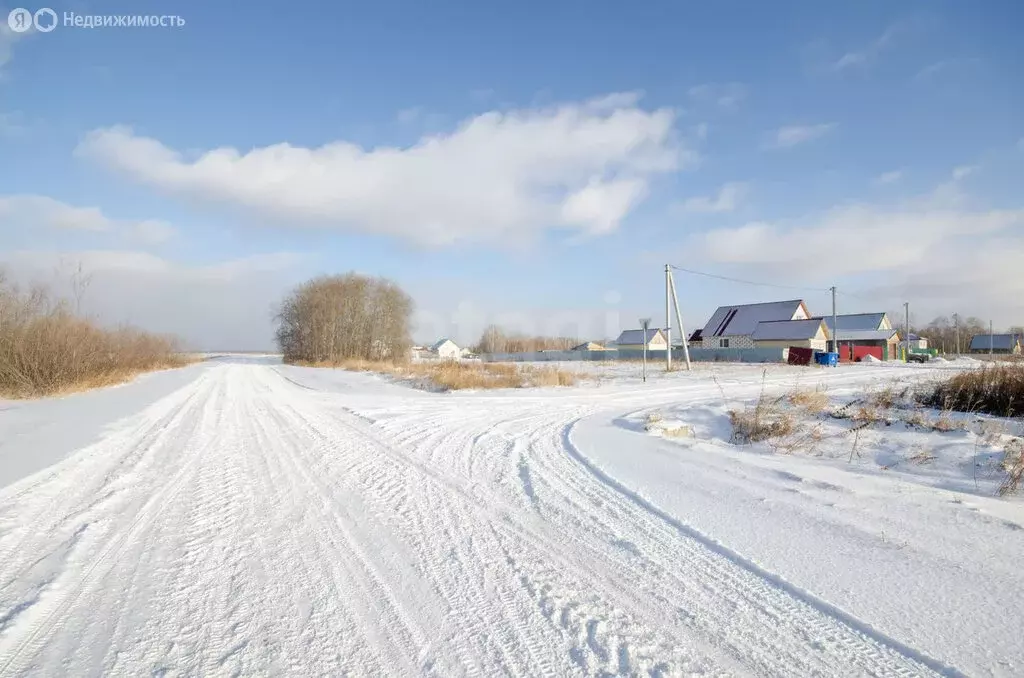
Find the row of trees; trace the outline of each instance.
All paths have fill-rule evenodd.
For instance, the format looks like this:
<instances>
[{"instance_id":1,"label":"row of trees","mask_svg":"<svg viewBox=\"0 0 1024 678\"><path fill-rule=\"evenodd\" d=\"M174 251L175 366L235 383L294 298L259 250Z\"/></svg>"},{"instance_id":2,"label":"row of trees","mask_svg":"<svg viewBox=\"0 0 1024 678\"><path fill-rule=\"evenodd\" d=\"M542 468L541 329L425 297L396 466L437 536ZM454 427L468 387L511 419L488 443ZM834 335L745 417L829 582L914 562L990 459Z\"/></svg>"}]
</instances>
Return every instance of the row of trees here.
<instances>
[{"instance_id":1,"label":"row of trees","mask_svg":"<svg viewBox=\"0 0 1024 678\"><path fill-rule=\"evenodd\" d=\"M581 343L578 339L566 337L555 337L533 336L507 332L499 326L491 325L485 329L476 345L471 348L475 353L511 353L528 352L544 350L567 350Z\"/></svg>"},{"instance_id":2,"label":"row of trees","mask_svg":"<svg viewBox=\"0 0 1024 678\"><path fill-rule=\"evenodd\" d=\"M409 355L413 306L411 298L392 281L349 273L344 275L322 276L304 283L291 292L281 305L278 315L277 342L286 362L335 363L352 359L401 361Z\"/></svg>"},{"instance_id":3,"label":"row of trees","mask_svg":"<svg viewBox=\"0 0 1024 678\"><path fill-rule=\"evenodd\" d=\"M934 319L926 325L918 326L911 322L911 331L928 339L930 347L936 348L944 352L952 353L958 351L966 351L970 345L971 337L975 335L989 333L989 323L975 316L962 317L955 314L951 316L941 316ZM1018 326L1013 326L1006 329L1007 333L1024 335L1024 327ZM890 314L896 327L902 332L903 328L903 322L897 320L900 316ZM997 334L1000 329L996 328Z\"/></svg>"}]
</instances>

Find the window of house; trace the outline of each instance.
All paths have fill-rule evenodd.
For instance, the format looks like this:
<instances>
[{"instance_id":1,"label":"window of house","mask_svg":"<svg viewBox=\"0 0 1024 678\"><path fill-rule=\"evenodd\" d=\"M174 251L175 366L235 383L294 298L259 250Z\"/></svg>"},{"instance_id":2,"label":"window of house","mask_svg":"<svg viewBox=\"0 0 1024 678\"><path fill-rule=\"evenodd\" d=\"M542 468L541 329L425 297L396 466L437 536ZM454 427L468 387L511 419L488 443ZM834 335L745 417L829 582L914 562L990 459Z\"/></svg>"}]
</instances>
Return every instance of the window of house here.
<instances>
[{"instance_id":1,"label":"window of house","mask_svg":"<svg viewBox=\"0 0 1024 678\"><path fill-rule=\"evenodd\" d=\"M720 347L725 348L729 348L729 341L731 341L727 338L724 338L720 339Z\"/></svg>"}]
</instances>

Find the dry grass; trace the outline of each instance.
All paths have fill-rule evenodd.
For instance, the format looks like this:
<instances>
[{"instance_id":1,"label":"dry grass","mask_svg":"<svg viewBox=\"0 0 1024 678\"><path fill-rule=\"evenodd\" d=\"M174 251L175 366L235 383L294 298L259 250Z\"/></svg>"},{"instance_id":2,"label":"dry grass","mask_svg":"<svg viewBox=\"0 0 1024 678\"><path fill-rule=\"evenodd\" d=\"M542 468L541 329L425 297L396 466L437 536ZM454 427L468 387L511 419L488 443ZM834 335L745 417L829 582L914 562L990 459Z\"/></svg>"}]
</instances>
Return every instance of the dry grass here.
<instances>
[{"instance_id":1,"label":"dry grass","mask_svg":"<svg viewBox=\"0 0 1024 678\"><path fill-rule=\"evenodd\" d=\"M885 412L871 403L865 403L857 406L850 417L853 421L864 424L873 424L886 421L886 416Z\"/></svg>"},{"instance_id":2,"label":"dry grass","mask_svg":"<svg viewBox=\"0 0 1024 678\"><path fill-rule=\"evenodd\" d=\"M950 432L960 430L967 430L968 426L965 420L958 421L954 419L948 410L944 410L939 413L931 424L931 429L942 432Z\"/></svg>"},{"instance_id":3,"label":"dry grass","mask_svg":"<svg viewBox=\"0 0 1024 678\"><path fill-rule=\"evenodd\" d=\"M1024 438L1015 438L1007 445L1001 465L1002 470L1006 472L1007 476L999 488L999 495L1004 496L1018 491L1024 478Z\"/></svg>"},{"instance_id":4,"label":"dry grass","mask_svg":"<svg viewBox=\"0 0 1024 678\"><path fill-rule=\"evenodd\" d=\"M730 419L733 429L733 438L735 442L746 443L756 442L785 437L793 433L795 426L794 419L791 414L774 409L766 410L756 407L752 409L730 411Z\"/></svg>"},{"instance_id":5,"label":"dry grass","mask_svg":"<svg viewBox=\"0 0 1024 678\"><path fill-rule=\"evenodd\" d=\"M923 465L935 460L936 456L926 449L923 449L908 457L908 460L914 464Z\"/></svg>"},{"instance_id":6,"label":"dry grass","mask_svg":"<svg viewBox=\"0 0 1024 678\"><path fill-rule=\"evenodd\" d=\"M788 399L790 403L812 414L818 414L825 410L828 406L830 401L827 393L821 390L798 389L789 394Z\"/></svg>"},{"instance_id":7,"label":"dry grass","mask_svg":"<svg viewBox=\"0 0 1024 678\"><path fill-rule=\"evenodd\" d=\"M489 363L450 361L399 363L349 359L335 362L296 362L292 364L313 367L327 367L392 375L400 378L423 382L432 387L442 390L488 389L560 386L573 386L585 375L558 369L552 366L538 366L507 363Z\"/></svg>"},{"instance_id":8,"label":"dry grass","mask_svg":"<svg viewBox=\"0 0 1024 678\"><path fill-rule=\"evenodd\" d=\"M893 408L897 401L898 395L892 387L888 387L872 394L871 399L872 404L876 407L888 410Z\"/></svg>"},{"instance_id":9,"label":"dry grass","mask_svg":"<svg viewBox=\"0 0 1024 678\"><path fill-rule=\"evenodd\" d=\"M0 275L0 395L15 398L36 397L77 391L124 382L143 372L181 366L195 361L196 357L178 352L177 342L172 338L150 334L130 327L108 329L72 311L69 301L52 298L44 288L25 290L6 282Z\"/></svg>"},{"instance_id":10,"label":"dry grass","mask_svg":"<svg viewBox=\"0 0 1024 678\"><path fill-rule=\"evenodd\" d=\"M1019 416L1024 409L1024 364L1003 363L962 372L939 384L921 396L922 403L936 408L964 412L979 412L1006 417Z\"/></svg>"}]
</instances>

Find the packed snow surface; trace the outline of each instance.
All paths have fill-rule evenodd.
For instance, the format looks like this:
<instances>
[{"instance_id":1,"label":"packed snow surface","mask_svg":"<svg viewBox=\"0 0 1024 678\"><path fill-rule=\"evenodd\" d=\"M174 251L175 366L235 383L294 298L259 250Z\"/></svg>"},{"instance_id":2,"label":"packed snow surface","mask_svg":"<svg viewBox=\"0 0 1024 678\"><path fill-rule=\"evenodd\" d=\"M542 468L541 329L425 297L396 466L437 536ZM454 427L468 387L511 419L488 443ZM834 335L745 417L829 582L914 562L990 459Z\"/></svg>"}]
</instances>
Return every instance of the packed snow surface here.
<instances>
[{"instance_id":1,"label":"packed snow surface","mask_svg":"<svg viewBox=\"0 0 1024 678\"><path fill-rule=\"evenodd\" d=\"M612 365L601 380L573 388L437 394L412 389L372 375L282 366L275 358L221 356L196 367L148 376L119 388L36 402L0 402L0 672L0 676L42 675L549 676L604 675L685 676L1018 676L1024 674L1023 512L1019 500L994 498L991 485L974 482L968 432L937 438L933 475L883 469L869 447L845 462L849 441L836 439L822 455L781 454L728 444L728 408L768 393L821 383L831 394L854 393L881 382L929 379L953 367L858 365L834 369L714 365L640 380L638 366ZM874 449L899 456L883 439Z\"/></svg>"}]
</instances>

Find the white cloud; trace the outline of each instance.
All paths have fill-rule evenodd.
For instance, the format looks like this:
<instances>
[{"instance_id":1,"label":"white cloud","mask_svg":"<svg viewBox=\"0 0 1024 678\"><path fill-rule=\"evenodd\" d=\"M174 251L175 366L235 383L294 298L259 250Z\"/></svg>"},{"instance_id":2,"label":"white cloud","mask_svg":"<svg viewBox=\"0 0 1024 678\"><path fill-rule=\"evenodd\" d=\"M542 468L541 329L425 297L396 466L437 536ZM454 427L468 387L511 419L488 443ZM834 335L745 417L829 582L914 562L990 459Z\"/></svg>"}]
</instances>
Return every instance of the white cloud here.
<instances>
[{"instance_id":1,"label":"white cloud","mask_svg":"<svg viewBox=\"0 0 1024 678\"><path fill-rule=\"evenodd\" d=\"M891 25L877 38L870 43L858 49L846 52L832 64L832 68L837 71L842 71L854 67L863 67L872 64L887 49L891 47L896 37L907 30L911 25L907 22L898 22Z\"/></svg>"},{"instance_id":2,"label":"white cloud","mask_svg":"<svg viewBox=\"0 0 1024 678\"><path fill-rule=\"evenodd\" d=\"M99 208L72 206L46 196L27 194L0 196L0 228L9 230L52 229L111 234L122 236L131 240L147 244L156 244L171 238L177 232L170 224L155 220L134 221L113 219L103 214Z\"/></svg>"},{"instance_id":3,"label":"white cloud","mask_svg":"<svg viewBox=\"0 0 1024 678\"><path fill-rule=\"evenodd\" d=\"M983 62L977 58L952 58L940 60L922 68L913 78L917 81L922 82L931 80L940 74L953 71L952 75L956 75L958 71L960 75L966 75L971 67L977 66Z\"/></svg>"},{"instance_id":4,"label":"white cloud","mask_svg":"<svg viewBox=\"0 0 1024 678\"><path fill-rule=\"evenodd\" d=\"M688 91L690 98L701 103L710 103L728 111L735 111L746 97L747 93L747 88L744 84L736 82L728 83L709 83L691 87Z\"/></svg>"},{"instance_id":5,"label":"white cloud","mask_svg":"<svg viewBox=\"0 0 1024 678\"><path fill-rule=\"evenodd\" d=\"M821 123L823 124L785 126L780 128L773 133L765 146L774 149L788 148L820 138L836 127L836 123Z\"/></svg>"},{"instance_id":6,"label":"white cloud","mask_svg":"<svg viewBox=\"0 0 1024 678\"><path fill-rule=\"evenodd\" d=\"M976 165L965 165L954 168L952 176L954 181L959 181L976 172L980 168Z\"/></svg>"},{"instance_id":7,"label":"white cloud","mask_svg":"<svg viewBox=\"0 0 1024 678\"><path fill-rule=\"evenodd\" d=\"M753 222L734 228L716 229L691 239L686 250L708 261L729 265L766 278L822 285L842 277L875 287L879 309L890 294L916 294L910 299L927 303L931 313L955 307L981 309L1006 323L1024 293L1024 281L1019 274L1019 262L1024 259L1024 209L986 209L967 206L964 200L954 205L939 190L893 205L849 204L791 221Z\"/></svg>"},{"instance_id":8,"label":"white cloud","mask_svg":"<svg viewBox=\"0 0 1024 678\"><path fill-rule=\"evenodd\" d=\"M694 129L694 133L697 139L702 140L702 141L706 139L709 131L709 125L706 123L699 123Z\"/></svg>"},{"instance_id":9,"label":"white cloud","mask_svg":"<svg viewBox=\"0 0 1024 678\"><path fill-rule=\"evenodd\" d=\"M702 196L689 198L679 206L681 211L691 213L718 213L731 212L735 210L746 193L747 184L736 182L731 182L723 185L716 196Z\"/></svg>"},{"instance_id":10,"label":"white cloud","mask_svg":"<svg viewBox=\"0 0 1024 678\"><path fill-rule=\"evenodd\" d=\"M680 145L674 134L675 113L669 109L645 110L638 107L638 93L620 93L590 101L549 108L486 113L464 121L451 133L427 136L409 148L381 147L369 150L341 140L313 149L283 143L244 152L227 147L210 150L193 160L153 139L136 136L128 127L93 130L81 143L76 153L103 163L131 177L175 195L243 206L283 222L389 235L428 245L441 245L464 241L518 241L546 228L571 228L587 234L613 231L643 195L652 176L695 163L698 156Z\"/></svg>"},{"instance_id":11,"label":"white cloud","mask_svg":"<svg viewBox=\"0 0 1024 678\"><path fill-rule=\"evenodd\" d=\"M416 106L400 110L397 115L397 120L403 124L410 124L415 122L420 118L423 113L423 108L419 106Z\"/></svg>"},{"instance_id":12,"label":"white cloud","mask_svg":"<svg viewBox=\"0 0 1024 678\"><path fill-rule=\"evenodd\" d=\"M893 184L899 182L903 177L904 173L901 169L892 171L884 172L875 178L875 182L881 184Z\"/></svg>"}]
</instances>

